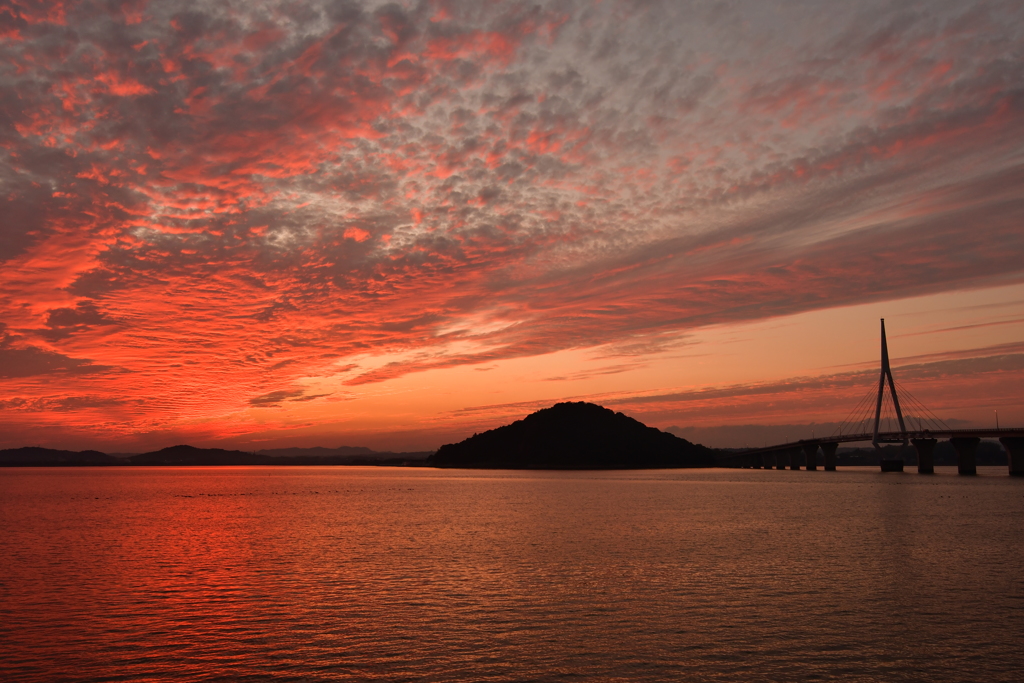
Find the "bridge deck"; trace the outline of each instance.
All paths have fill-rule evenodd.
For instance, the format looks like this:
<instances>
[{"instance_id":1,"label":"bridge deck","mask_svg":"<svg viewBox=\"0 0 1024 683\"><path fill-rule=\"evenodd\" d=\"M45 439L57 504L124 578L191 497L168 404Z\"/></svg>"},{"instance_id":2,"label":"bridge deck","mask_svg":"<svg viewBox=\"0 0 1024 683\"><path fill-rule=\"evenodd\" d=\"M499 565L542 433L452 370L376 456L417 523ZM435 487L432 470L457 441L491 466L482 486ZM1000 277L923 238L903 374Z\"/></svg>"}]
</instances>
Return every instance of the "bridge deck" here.
<instances>
[{"instance_id":1,"label":"bridge deck","mask_svg":"<svg viewBox=\"0 0 1024 683\"><path fill-rule=\"evenodd\" d=\"M941 439L973 437L980 438L991 438L1024 436L1024 428L1004 428L1002 429L966 429L911 431L903 432L879 432L879 441L889 443L901 443L906 439ZM848 434L808 439L747 450L739 453L747 454L766 453L798 448L810 445L832 443L868 442L873 441L874 433L860 433L858 434Z\"/></svg>"}]
</instances>

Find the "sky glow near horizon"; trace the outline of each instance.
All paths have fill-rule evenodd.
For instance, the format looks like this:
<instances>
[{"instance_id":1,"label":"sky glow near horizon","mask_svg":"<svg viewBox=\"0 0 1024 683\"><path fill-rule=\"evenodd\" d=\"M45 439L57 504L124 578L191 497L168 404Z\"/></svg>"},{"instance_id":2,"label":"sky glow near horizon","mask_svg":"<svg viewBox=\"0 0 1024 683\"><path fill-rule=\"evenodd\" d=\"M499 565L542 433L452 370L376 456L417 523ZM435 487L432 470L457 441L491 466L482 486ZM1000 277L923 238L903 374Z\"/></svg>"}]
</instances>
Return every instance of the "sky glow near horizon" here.
<instances>
[{"instance_id":1,"label":"sky glow near horizon","mask_svg":"<svg viewBox=\"0 0 1024 683\"><path fill-rule=\"evenodd\" d=\"M77 449L138 450L184 442L236 448L365 445L381 449L428 449L507 422L560 400L593 400L659 427L677 426L712 446L732 446L843 420L877 377L878 318L885 317L896 376L942 418L967 425L1024 424L1024 9L1018 2L841 3L720 2L106 3L14 1L0 8L0 448L34 444Z\"/></svg>"}]
</instances>

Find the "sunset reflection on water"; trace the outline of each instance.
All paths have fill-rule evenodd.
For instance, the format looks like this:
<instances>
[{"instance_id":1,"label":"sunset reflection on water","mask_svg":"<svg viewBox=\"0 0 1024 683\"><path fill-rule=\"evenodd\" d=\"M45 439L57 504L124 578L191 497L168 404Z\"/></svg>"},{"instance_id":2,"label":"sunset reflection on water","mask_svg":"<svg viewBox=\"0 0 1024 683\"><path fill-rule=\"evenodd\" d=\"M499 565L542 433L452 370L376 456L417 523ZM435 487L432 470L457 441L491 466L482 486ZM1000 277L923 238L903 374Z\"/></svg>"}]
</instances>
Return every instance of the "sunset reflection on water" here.
<instances>
[{"instance_id":1,"label":"sunset reflection on water","mask_svg":"<svg viewBox=\"0 0 1024 683\"><path fill-rule=\"evenodd\" d=\"M1 677L6 680L57 681L227 679L324 680L553 680L567 676L595 679L778 680L845 677L908 680L1016 679L1023 604L1021 485L998 468L972 480L945 473L928 477L859 471L816 473L782 471L482 472L377 468L11 469L0 471L5 566L0 592Z\"/></svg>"}]
</instances>

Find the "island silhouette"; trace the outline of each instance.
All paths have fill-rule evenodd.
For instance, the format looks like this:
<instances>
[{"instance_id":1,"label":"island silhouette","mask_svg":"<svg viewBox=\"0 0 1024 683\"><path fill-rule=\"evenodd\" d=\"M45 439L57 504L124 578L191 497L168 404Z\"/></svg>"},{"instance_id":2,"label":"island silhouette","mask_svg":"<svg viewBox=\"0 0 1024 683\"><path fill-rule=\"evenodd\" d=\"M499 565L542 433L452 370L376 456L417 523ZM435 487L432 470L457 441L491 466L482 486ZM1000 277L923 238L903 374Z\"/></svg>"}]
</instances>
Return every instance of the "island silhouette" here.
<instances>
[{"instance_id":1,"label":"island silhouette","mask_svg":"<svg viewBox=\"0 0 1024 683\"><path fill-rule=\"evenodd\" d=\"M588 402L564 402L536 412L511 424L474 435L458 443L443 445L427 462L428 466L447 468L523 469L640 469L708 467L715 466L715 451L644 424L621 413Z\"/></svg>"}]
</instances>

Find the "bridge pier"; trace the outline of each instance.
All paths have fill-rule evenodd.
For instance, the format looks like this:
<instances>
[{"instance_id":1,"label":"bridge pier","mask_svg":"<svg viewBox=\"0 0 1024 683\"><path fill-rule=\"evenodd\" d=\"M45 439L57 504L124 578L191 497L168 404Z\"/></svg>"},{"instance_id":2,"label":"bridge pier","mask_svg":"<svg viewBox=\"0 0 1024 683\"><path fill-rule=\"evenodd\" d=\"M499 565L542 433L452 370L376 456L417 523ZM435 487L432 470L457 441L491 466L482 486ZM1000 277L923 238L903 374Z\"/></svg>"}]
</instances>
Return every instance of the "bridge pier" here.
<instances>
[{"instance_id":1,"label":"bridge pier","mask_svg":"<svg viewBox=\"0 0 1024 683\"><path fill-rule=\"evenodd\" d=\"M763 454L763 463L765 469L774 469L776 464L777 457L775 452L769 452Z\"/></svg>"},{"instance_id":2,"label":"bridge pier","mask_svg":"<svg viewBox=\"0 0 1024 683\"><path fill-rule=\"evenodd\" d=\"M817 453L819 446L816 444L805 444L803 448L806 460L806 470L813 471L817 469Z\"/></svg>"},{"instance_id":3,"label":"bridge pier","mask_svg":"<svg viewBox=\"0 0 1024 683\"><path fill-rule=\"evenodd\" d=\"M789 464L790 458L788 449L784 451L776 451L776 470L785 470Z\"/></svg>"},{"instance_id":4,"label":"bridge pier","mask_svg":"<svg viewBox=\"0 0 1024 683\"><path fill-rule=\"evenodd\" d=\"M962 475L973 475L977 474L976 460L976 451L977 447L980 442L980 438L976 437L952 437L950 442L958 453L958 473Z\"/></svg>"},{"instance_id":5,"label":"bridge pier","mask_svg":"<svg viewBox=\"0 0 1024 683\"><path fill-rule=\"evenodd\" d=\"M801 466L800 458L801 448L792 448L787 450L789 450L790 466L790 470L799 470Z\"/></svg>"},{"instance_id":6,"label":"bridge pier","mask_svg":"<svg viewBox=\"0 0 1024 683\"><path fill-rule=\"evenodd\" d=\"M830 443L822 443L821 447L824 457L824 471L836 471L837 467L837 461L836 452L839 444L834 442Z\"/></svg>"},{"instance_id":7,"label":"bridge pier","mask_svg":"<svg viewBox=\"0 0 1024 683\"><path fill-rule=\"evenodd\" d=\"M911 439L911 442L916 450L918 459L918 472L922 474L930 474L934 473L934 463L933 452L937 443L937 439L926 438L921 439Z\"/></svg>"},{"instance_id":8,"label":"bridge pier","mask_svg":"<svg viewBox=\"0 0 1024 683\"><path fill-rule=\"evenodd\" d=\"M1024 437L1002 437L998 439L1007 453L1009 476L1024 476Z\"/></svg>"}]
</instances>

